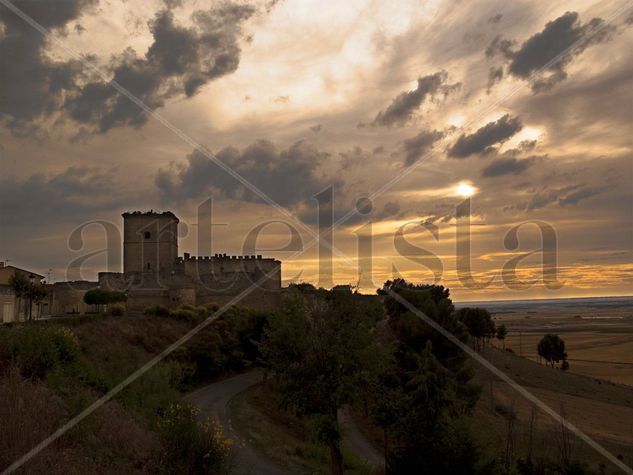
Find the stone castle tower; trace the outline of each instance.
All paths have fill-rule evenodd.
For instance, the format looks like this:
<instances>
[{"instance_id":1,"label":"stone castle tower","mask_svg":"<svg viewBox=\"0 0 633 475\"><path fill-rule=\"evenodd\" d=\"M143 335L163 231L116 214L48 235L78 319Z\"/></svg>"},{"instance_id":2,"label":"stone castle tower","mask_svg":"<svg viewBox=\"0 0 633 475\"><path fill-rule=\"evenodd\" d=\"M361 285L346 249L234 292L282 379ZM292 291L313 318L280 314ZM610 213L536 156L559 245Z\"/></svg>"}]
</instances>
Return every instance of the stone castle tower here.
<instances>
[{"instance_id":1,"label":"stone castle tower","mask_svg":"<svg viewBox=\"0 0 633 475\"><path fill-rule=\"evenodd\" d=\"M123 213L124 226L123 241L123 274L145 273L156 274L168 274L172 272L178 255L178 227L179 219L169 211L161 213L153 212L135 212Z\"/></svg>"},{"instance_id":2,"label":"stone castle tower","mask_svg":"<svg viewBox=\"0 0 633 475\"><path fill-rule=\"evenodd\" d=\"M212 256L192 256L188 253L178 257L178 229L179 219L171 212L133 211L123 213L123 272L99 272L99 283L100 288L125 291L128 296L128 311L141 312L149 305L159 304L174 307L182 305L198 305L212 301L218 304L228 303L235 297L248 290L240 299L240 304L257 308L271 308L279 303L281 289L281 262L273 258L265 258L260 255L231 256L226 254L216 254Z\"/></svg>"}]
</instances>

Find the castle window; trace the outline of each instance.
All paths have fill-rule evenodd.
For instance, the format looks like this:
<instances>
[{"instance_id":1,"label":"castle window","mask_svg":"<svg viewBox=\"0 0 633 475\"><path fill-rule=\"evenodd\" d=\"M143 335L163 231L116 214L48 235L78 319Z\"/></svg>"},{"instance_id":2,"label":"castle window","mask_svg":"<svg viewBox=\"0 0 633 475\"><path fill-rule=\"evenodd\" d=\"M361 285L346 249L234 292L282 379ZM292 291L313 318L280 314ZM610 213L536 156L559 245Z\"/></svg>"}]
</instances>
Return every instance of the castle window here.
<instances>
[{"instance_id":1,"label":"castle window","mask_svg":"<svg viewBox=\"0 0 633 475\"><path fill-rule=\"evenodd\" d=\"M151 269L151 265L149 261L147 264L147 269L150 270Z\"/></svg>"},{"instance_id":2,"label":"castle window","mask_svg":"<svg viewBox=\"0 0 633 475\"><path fill-rule=\"evenodd\" d=\"M144 239L146 239L146 240L151 238L151 233L149 231L145 231L144 234Z\"/></svg>"}]
</instances>

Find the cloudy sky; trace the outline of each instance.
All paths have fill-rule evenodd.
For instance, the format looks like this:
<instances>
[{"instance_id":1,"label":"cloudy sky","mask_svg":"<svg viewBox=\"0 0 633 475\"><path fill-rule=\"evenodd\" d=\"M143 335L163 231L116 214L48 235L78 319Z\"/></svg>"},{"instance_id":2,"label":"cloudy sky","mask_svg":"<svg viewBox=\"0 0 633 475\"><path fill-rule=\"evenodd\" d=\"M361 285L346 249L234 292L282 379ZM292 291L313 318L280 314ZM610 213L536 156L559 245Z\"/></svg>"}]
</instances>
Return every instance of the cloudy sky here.
<instances>
[{"instance_id":1,"label":"cloudy sky","mask_svg":"<svg viewBox=\"0 0 633 475\"><path fill-rule=\"evenodd\" d=\"M72 231L90 221L110 222L120 228L122 211L172 209L181 219L181 252L209 254L197 248L198 205L213 197L212 253L240 254L249 231L261 224L256 253L283 259L283 280L328 284L317 266L317 202L337 220L346 218L334 231L334 283L359 283L366 292L395 275L427 283L438 277L461 300L632 294L633 282L633 7L629 1L359 1L333 2L302 0L250 3L208 0L100 0L12 1L24 18L0 1L0 259L61 279L91 277L106 266L104 226L90 224L79 234ZM465 222L470 221L470 261L457 258L462 241ZM523 286L504 280L502 269L514 263ZM556 259L557 282L543 283L543 253L547 271ZM373 252L358 277L359 252L371 244ZM110 259L116 269L121 255L114 239ZM360 198L370 196L359 208L363 213L350 213ZM543 229L546 236L547 253L540 252Z\"/></svg>"}]
</instances>

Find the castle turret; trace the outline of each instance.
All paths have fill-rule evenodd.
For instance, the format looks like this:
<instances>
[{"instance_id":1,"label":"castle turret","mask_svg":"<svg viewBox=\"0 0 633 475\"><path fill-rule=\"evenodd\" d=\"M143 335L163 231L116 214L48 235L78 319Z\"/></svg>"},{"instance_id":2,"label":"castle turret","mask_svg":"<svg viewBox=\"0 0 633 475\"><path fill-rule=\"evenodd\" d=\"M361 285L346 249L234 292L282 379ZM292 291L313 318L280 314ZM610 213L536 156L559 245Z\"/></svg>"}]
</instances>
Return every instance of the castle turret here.
<instances>
[{"instance_id":1,"label":"castle turret","mask_svg":"<svg viewBox=\"0 0 633 475\"><path fill-rule=\"evenodd\" d=\"M145 212L135 211L122 214L124 220L123 269L125 274L132 273L168 273L172 271L178 255L178 227L179 219L171 212Z\"/></svg>"}]
</instances>

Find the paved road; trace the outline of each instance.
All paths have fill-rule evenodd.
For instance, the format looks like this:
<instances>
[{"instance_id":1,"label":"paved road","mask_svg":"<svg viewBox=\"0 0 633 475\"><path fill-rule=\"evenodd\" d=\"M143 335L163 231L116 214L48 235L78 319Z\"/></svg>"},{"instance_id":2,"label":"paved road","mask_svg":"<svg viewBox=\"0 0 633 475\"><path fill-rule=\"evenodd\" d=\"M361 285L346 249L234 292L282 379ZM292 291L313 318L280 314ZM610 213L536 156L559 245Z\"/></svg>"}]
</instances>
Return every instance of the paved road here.
<instances>
[{"instance_id":1,"label":"paved road","mask_svg":"<svg viewBox=\"0 0 633 475\"><path fill-rule=\"evenodd\" d=\"M234 440L236 448L234 462L234 473L241 475L255 474L260 475L285 475L290 473L248 445L238 434L232 424L229 409L229 402L236 395L244 391L262 380L262 373L258 371L252 371L210 384L187 395L185 400L199 407L203 416L213 415L219 419L227 435Z\"/></svg>"},{"instance_id":2,"label":"paved road","mask_svg":"<svg viewBox=\"0 0 633 475\"><path fill-rule=\"evenodd\" d=\"M248 444L237 432L231 422L231 416L229 410L229 402L235 396L262 381L263 374L259 371L252 371L210 384L187 395L185 400L199 407L203 416L213 415L219 419L227 435L235 441L236 450L234 459L235 473L241 475L286 475L291 473L286 469L279 466ZM373 466L380 468L384 466L384 458L360 432L352 420L348 409L344 408L339 414L340 421L344 429L343 438L343 444Z\"/></svg>"}]
</instances>

